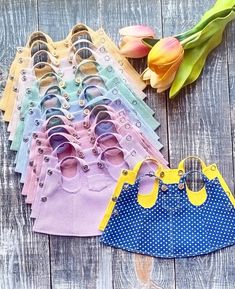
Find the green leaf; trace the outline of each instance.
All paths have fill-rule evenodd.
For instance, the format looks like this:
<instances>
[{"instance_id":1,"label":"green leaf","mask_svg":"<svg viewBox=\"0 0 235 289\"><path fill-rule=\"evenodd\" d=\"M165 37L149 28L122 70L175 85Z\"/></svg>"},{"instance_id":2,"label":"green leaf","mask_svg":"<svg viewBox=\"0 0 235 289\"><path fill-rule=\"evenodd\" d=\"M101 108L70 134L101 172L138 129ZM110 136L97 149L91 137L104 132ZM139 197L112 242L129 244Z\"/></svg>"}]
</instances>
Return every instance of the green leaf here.
<instances>
[{"instance_id":1,"label":"green leaf","mask_svg":"<svg viewBox=\"0 0 235 289\"><path fill-rule=\"evenodd\" d=\"M151 48L161 39L146 38L143 38L142 41L144 44Z\"/></svg>"},{"instance_id":2,"label":"green leaf","mask_svg":"<svg viewBox=\"0 0 235 289\"><path fill-rule=\"evenodd\" d=\"M210 22L206 27L196 34L195 33L196 37L195 37L190 41L183 45L184 47L184 49L189 49L200 45L208 39L213 35L222 29L224 29L227 24L234 19L235 19L235 12L233 11L231 12L230 10L230 13L224 17L217 18ZM187 40L186 38L185 42Z\"/></svg>"},{"instance_id":3,"label":"green leaf","mask_svg":"<svg viewBox=\"0 0 235 289\"><path fill-rule=\"evenodd\" d=\"M178 70L175 78L172 84L170 91L169 97L174 98L183 86L185 86L195 81L199 76L202 70L205 63L207 57L210 52L221 43L224 29L228 21L225 22L221 25L219 30L213 35L203 43L199 46L198 46L185 50L184 58ZM235 12L231 12L231 14L235 14Z\"/></svg>"},{"instance_id":4,"label":"green leaf","mask_svg":"<svg viewBox=\"0 0 235 289\"><path fill-rule=\"evenodd\" d=\"M181 34L177 35L176 34L176 38L180 40L180 41L201 30L202 29L210 22L216 18L220 17L224 17L232 11L235 7L235 0L218 0L213 7L206 12L195 26L189 30Z\"/></svg>"}]
</instances>

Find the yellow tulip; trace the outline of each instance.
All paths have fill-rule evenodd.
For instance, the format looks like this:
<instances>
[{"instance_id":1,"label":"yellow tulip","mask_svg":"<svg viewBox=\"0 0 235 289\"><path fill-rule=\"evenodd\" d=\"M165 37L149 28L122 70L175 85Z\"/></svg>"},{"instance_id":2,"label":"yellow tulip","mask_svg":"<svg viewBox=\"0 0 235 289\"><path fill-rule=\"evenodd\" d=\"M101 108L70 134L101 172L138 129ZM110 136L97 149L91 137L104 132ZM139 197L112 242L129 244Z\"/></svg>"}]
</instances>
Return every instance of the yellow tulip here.
<instances>
[{"instance_id":1,"label":"yellow tulip","mask_svg":"<svg viewBox=\"0 0 235 289\"><path fill-rule=\"evenodd\" d=\"M182 45L176 38L172 37L167 37L169 38L164 38L160 40L153 46L148 55L148 68L142 73L142 78L154 88L157 88L157 92L161 92L164 91L170 87L175 77L177 71L183 59L184 54L184 50Z\"/></svg>"}]
</instances>

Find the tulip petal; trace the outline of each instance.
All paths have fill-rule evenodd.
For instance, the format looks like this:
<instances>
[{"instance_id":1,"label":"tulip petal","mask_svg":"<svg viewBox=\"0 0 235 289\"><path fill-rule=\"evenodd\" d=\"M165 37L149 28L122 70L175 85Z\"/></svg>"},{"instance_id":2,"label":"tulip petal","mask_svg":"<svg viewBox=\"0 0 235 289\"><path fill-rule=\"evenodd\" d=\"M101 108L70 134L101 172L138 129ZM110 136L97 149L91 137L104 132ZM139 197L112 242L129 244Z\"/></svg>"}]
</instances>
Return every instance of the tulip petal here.
<instances>
[{"instance_id":1,"label":"tulip petal","mask_svg":"<svg viewBox=\"0 0 235 289\"><path fill-rule=\"evenodd\" d=\"M149 52L150 48L149 48L142 43L141 39L137 38L133 38L133 39L122 46L120 48L120 53L126 57L131 58L141 58L146 56Z\"/></svg>"},{"instance_id":2,"label":"tulip petal","mask_svg":"<svg viewBox=\"0 0 235 289\"><path fill-rule=\"evenodd\" d=\"M154 32L152 28L148 26L140 25L135 25L131 26L128 26L120 29L119 32L121 36L126 36L143 37L154 37Z\"/></svg>"}]
</instances>

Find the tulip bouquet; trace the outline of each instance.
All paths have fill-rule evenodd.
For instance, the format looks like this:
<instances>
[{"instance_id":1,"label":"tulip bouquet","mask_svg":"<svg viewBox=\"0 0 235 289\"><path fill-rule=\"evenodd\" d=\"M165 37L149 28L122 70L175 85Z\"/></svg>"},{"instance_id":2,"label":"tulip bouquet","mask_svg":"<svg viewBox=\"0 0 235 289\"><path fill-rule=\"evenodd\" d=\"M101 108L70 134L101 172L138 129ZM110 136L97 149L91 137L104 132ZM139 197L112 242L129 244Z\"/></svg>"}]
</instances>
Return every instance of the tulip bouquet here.
<instances>
[{"instance_id":1,"label":"tulip bouquet","mask_svg":"<svg viewBox=\"0 0 235 289\"><path fill-rule=\"evenodd\" d=\"M120 51L124 56L132 58L139 58L147 56L147 67L142 74L142 79L148 84L157 89L158 94L170 88L169 97L174 98L181 88L195 81L199 76L204 66L208 54L217 46L221 43L224 30L227 24L235 18L235 0L217 0L214 6L204 14L199 23L189 30L181 34L161 39L155 39L153 30L149 27L140 25L127 27L120 29L120 34L122 38L119 45Z\"/></svg>"}]
</instances>

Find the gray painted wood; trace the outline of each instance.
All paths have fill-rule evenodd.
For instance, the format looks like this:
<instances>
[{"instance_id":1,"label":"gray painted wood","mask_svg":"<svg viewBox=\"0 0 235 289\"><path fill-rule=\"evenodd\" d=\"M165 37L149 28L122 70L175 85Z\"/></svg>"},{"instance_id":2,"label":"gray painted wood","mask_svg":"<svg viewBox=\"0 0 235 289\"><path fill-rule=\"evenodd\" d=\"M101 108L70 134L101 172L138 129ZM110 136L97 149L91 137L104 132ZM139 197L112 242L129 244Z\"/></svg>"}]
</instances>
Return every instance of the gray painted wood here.
<instances>
[{"instance_id":1,"label":"gray painted wood","mask_svg":"<svg viewBox=\"0 0 235 289\"><path fill-rule=\"evenodd\" d=\"M209 58L206 66L202 75L195 84L184 89L176 99L172 101L168 101L168 125L170 162L173 167L177 166L179 160L189 155L200 155L207 163L216 162L219 168L233 191L234 187L232 175L233 169L233 160L231 134L230 99L229 97L227 56L225 42L220 47L215 50ZM175 260L176 288L201 289L230 289L234 288L235 282L235 275L232 269L234 265L235 251L235 247L231 247L206 256L179 260ZM212 5L214 1L183 1L180 6L177 1L164 1L162 12L164 16L163 18L164 36L177 33L183 28L186 29L190 27L199 20L201 14ZM226 44L231 46L231 40Z\"/></svg>"},{"instance_id":2,"label":"gray painted wood","mask_svg":"<svg viewBox=\"0 0 235 289\"><path fill-rule=\"evenodd\" d=\"M51 288L60 289L173 289L235 289L235 247L231 247L206 256L179 260L167 260L147 257L101 246L97 238L75 238L40 235L32 233L32 226L29 216L30 212L19 192L19 181L13 170L14 154L10 152L7 140L6 125L0 120L1 137L0 146L0 216L0 289L32 289L36 288L43 289ZM234 190L232 171L234 175L235 136L235 22L226 31L226 41L210 57L202 75L195 84L183 89L177 99L169 102L164 93L157 96L154 90L147 88L148 103L156 112L156 117L162 125L157 131L164 146L163 154L169 159L171 166L176 166L180 159L190 154L199 154L207 163L216 162L229 185ZM4 72L0 79L0 86L4 82L8 66L13 59L16 47L24 44L29 33L39 28L50 35L55 40L61 40L76 23L83 22L95 29L102 26L117 44L119 42L118 29L123 26L141 23L154 26L157 36L168 36L182 31L190 27L199 20L201 14L213 4L214 0L184 1L168 0L145 1L101 0L97 1L87 0L77 1L57 0L21 1L0 1L0 29L1 33L0 38L4 48L0 52L0 69ZM140 72L145 65L145 60L131 62Z\"/></svg>"},{"instance_id":3,"label":"gray painted wood","mask_svg":"<svg viewBox=\"0 0 235 289\"><path fill-rule=\"evenodd\" d=\"M14 162L15 154L9 151L8 135L6 131L6 124L3 123L1 113L0 120L0 165L1 169L0 178L0 289L30 289L35 288L42 289L46 289L50 288L50 271L49 260L48 237L39 235L32 233L32 224L29 217L30 213L29 207L25 205L24 199L20 194L20 186L18 177L14 174ZM37 2L33 0L27 1L0 1L0 40L1 44L0 57L1 68L4 72L3 77L6 77L6 73L10 64L14 57L16 51L16 47L24 45L28 36L33 30L37 30Z\"/></svg>"}]
</instances>

